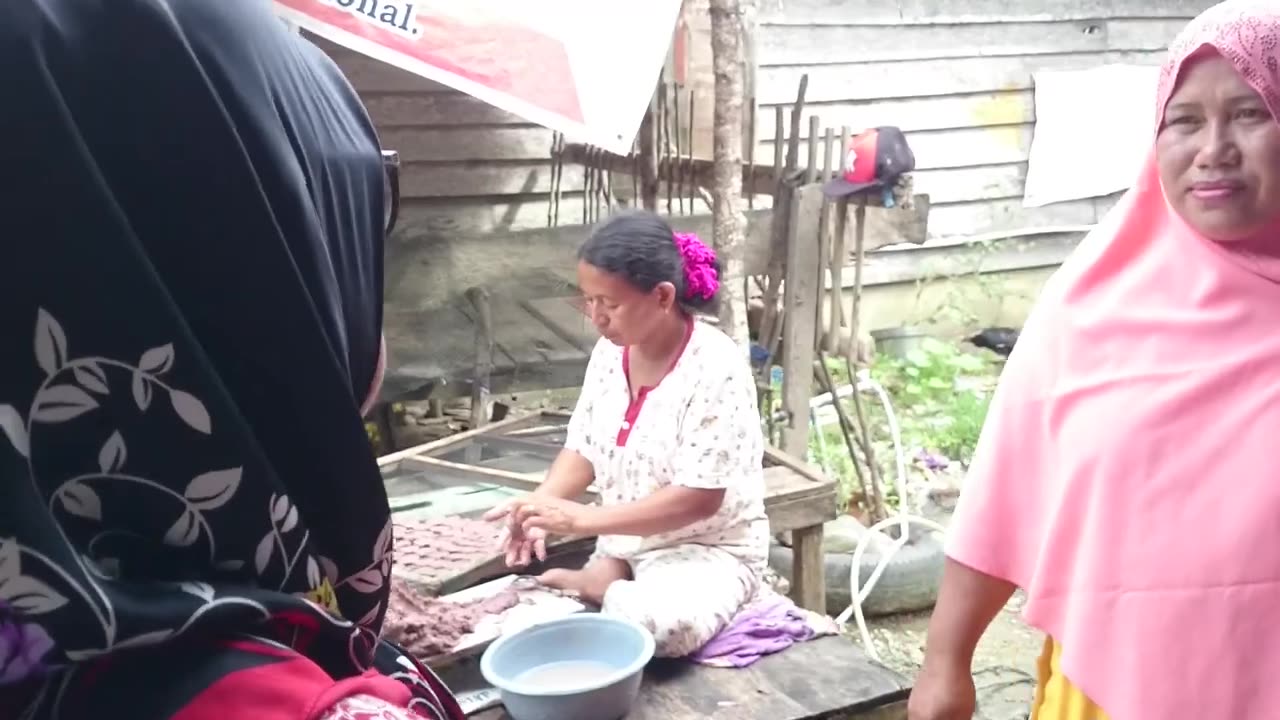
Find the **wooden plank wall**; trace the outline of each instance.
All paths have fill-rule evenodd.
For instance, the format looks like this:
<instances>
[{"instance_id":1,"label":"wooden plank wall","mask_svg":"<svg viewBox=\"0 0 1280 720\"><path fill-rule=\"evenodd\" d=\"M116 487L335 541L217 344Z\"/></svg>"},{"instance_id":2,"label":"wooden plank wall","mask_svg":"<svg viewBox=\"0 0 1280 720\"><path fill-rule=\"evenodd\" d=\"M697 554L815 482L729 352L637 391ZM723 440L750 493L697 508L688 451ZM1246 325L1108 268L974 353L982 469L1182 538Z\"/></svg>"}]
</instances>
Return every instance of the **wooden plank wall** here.
<instances>
[{"instance_id":1,"label":"wooden plank wall","mask_svg":"<svg viewBox=\"0 0 1280 720\"><path fill-rule=\"evenodd\" d=\"M774 106L792 103L801 75L809 73L807 114L818 114L825 126L869 127L894 124L906 131L917 159L916 191L931 195L930 236L966 235L1013 228L1092 223L1114 202L1114 197L1057 204L1042 208L1022 208L1022 193L1035 118L1032 72L1050 69L1081 69L1109 63L1159 63L1170 40L1189 20L1216 0L808 0L759 0L757 96L761 107L757 129L757 157L773 157Z\"/></svg>"},{"instance_id":2,"label":"wooden plank wall","mask_svg":"<svg viewBox=\"0 0 1280 720\"><path fill-rule=\"evenodd\" d=\"M1176 31L1215 0L827 0L758 0L756 159L773 158L774 106L791 104L801 75L810 74L806 114L819 114L825 127L897 125L907 131L917 158L916 191L931 194L930 236L954 236L1033 226L1092 223L1111 205L1111 198L1064 203L1043 208L1022 208L1021 197L1035 117L1031 73L1041 69L1084 68L1112 62L1157 63ZM402 153L404 204L399 236L416 240L546 226L548 214L551 132L457 92L313 37L335 59L361 94L388 147ZM689 86L699 94L695 143L698 154L710 156L712 82L706 0L686 0ZM566 167L560 204L560 224L581 222L583 177L580 169Z\"/></svg>"},{"instance_id":3,"label":"wooden plank wall","mask_svg":"<svg viewBox=\"0 0 1280 720\"><path fill-rule=\"evenodd\" d=\"M399 234L421 240L441 236L546 226L551 174L549 157L552 132L454 90L309 35L336 61L363 99L378 129L385 148L399 151L402 162L402 210ZM583 174L567 167L562 183L561 223L581 222Z\"/></svg>"}]
</instances>

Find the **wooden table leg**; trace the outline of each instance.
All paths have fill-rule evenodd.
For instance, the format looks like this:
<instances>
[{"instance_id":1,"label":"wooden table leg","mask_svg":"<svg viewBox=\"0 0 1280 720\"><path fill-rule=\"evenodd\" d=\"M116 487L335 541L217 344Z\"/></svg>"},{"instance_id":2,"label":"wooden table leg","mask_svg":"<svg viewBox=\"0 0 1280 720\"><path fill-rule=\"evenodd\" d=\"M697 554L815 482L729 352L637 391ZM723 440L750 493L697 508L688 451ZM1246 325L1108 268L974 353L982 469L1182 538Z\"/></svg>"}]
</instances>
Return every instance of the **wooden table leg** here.
<instances>
[{"instance_id":1,"label":"wooden table leg","mask_svg":"<svg viewBox=\"0 0 1280 720\"><path fill-rule=\"evenodd\" d=\"M793 566L792 571L792 597L803 608L824 614L826 613L825 580L825 567L823 546L824 526L820 524L792 531Z\"/></svg>"},{"instance_id":2,"label":"wooden table leg","mask_svg":"<svg viewBox=\"0 0 1280 720\"><path fill-rule=\"evenodd\" d=\"M394 414L391 403L383 402L376 406L374 412L374 422L378 429L381 448L376 451L379 455L386 454L397 450L394 432Z\"/></svg>"}]
</instances>

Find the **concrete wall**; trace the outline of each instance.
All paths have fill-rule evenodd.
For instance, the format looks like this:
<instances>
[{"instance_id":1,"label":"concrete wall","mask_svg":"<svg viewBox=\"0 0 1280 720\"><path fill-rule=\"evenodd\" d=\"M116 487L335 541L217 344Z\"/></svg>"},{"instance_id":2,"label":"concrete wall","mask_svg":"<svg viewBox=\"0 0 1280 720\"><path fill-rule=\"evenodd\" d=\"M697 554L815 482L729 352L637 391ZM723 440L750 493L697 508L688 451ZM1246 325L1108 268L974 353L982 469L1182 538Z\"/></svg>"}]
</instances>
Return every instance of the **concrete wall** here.
<instances>
[{"instance_id":1,"label":"concrete wall","mask_svg":"<svg viewBox=\"0 0 1280 720\"><path fill-rule=\"evenodd\" d=\"M861 327L865 331L908 325L923 326L942 336L966 333L982 327L1003 326L1020 327L1046 281L1074 249L1085 233L1082 229L1045 232L1026 232L1009 237L996 236L958 243L930 243L920 247L886 249L870 254L865 264ZM848 281L837 293L828 284L823 313L828 312L830 301L838 296L844 305L843 318L852 312L852 289Z\"/></svg>"},{"instance_id":2,"label":"concrete wall","mask_svg":"<svg viewBox=\"0 0 1280 720\"><path fill-rule=\"evenodd\" d=\"M867 330L912 325L928 327L940 337L955 336L985 327L1021 327L1040 290L1056 268L1034 268L930 280L919 283L899 283L871 286L864 292L862 323ZM851 292L845 291L844 302L849 306L852 301Z\"/></svg>"}]
</instances>

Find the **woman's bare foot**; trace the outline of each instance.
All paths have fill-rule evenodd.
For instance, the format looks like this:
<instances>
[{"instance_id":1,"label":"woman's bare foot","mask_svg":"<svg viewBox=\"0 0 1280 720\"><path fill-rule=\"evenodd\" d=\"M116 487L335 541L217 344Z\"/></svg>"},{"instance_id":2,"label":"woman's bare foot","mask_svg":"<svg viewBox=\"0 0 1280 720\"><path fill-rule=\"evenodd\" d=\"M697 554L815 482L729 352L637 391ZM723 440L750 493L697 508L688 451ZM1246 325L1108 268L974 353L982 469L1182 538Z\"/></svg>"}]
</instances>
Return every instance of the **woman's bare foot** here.
<instances>
[{"instance_id":1,"label":"woman's bare foot","mask_svg":"<svg viewBox=\"0 0 1280 720\"><path fill-rule=\"evenodd\" d=\"M597 605L601 605L606 592L613 582L630 579L630 566L628 562L619 558L599 557L592 560L581 570L552 569L541 575L538 580L548 587L575 594L582 600Z\"/></svg>"}]
</instances>

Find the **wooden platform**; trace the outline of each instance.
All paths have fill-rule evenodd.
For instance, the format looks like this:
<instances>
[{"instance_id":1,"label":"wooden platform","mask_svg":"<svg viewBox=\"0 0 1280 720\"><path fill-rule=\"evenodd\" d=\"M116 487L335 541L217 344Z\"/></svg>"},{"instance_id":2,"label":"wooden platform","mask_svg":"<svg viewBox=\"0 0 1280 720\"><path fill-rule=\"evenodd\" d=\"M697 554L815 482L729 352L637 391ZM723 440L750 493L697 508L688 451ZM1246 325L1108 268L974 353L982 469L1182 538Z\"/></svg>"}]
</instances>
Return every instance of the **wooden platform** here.
<instances>
[{"instance_id":1,"label":"wooden platform","mask_svg":"<svg viewBox=\"0 0 1280 720\"><path fill-rule=\"evenodd\" d=\"M431 443L387 455L379 460L393 512L400 517L424 517L446 515L476 516L506 499L537 488L563 444L569 414L562 412L546 412L509 419ZM765 453L766 508L773 533L791 532L795 557L791 593L798 603L812 610L825 613L825 583L822 545L823 524L837 517L836 485L807 464L770 448ZM495 553L494 559L469 573L466 582L474 584L509 572ZM440 592L453 592L467 585L446 583Z\"/></svg>"},{"instance_id":2,"label":"wooden platform","mask_svg":"<svg viewBox=\"0 0 1280 720\"><path fill-rule=\"evenodd\" d=\"M747 669L725 669L700 666L684 661L654 661L647 670L637 704L625 720L696 720L713 719L736 720L903 720L910 686L906 678L870 659L848 638L830 637L796 645L778 654L764 658ZM486 687L473 661L449 668L442 678L456 694ZM497 707L470 716L476 720L511 720L503 708Z\"/></svg>"}]
</instances>

